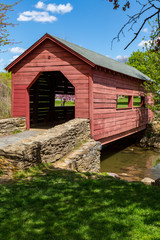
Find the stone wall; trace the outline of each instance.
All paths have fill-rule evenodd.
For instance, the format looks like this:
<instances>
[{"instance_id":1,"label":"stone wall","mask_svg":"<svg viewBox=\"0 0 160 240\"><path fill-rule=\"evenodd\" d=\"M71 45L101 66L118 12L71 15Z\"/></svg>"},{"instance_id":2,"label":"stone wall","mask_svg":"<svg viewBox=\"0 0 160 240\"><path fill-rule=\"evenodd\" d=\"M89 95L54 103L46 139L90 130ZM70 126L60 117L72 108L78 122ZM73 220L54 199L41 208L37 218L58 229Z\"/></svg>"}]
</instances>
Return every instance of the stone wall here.
<instances>
[{"instance_id":1,"label":"stone wall","mask_svg":"<svg viewBox=\"0 0 160 240\"><path fill-rule=\"evenodd\" d=\"M78 149L75 149L63 159L57 162L56 162L54 166L56 167L75 170L82 172L99 172L100 168L100 157L101 143L99 142L94 141L93 139L89 139L86 143L82 144Z\"/></svg>"},{"instance_id":2,"label":"stone wall","mask_svg":"<svg viewBox=\"0 0 160 240\"><path fill-rule=\"evenodd\" d=\"M15 144L9 145L1 149L0 150L0 157L4 157L11 160L14 165L20 169L24 169L36 164L44 162L55 162L63 157L75 148L77 145L90 137L90 125L88 119L74 119L70 121L45 131L41 134L25 139Z\"/></svg>"},{"instance_id":3,"label":"stone wall","mask_svg":"<svg viewBox=\"0 0 160 240\"><path fill-rule=\"evenodd\" d=\"M26 130L26 119L23 117L19 118L15 118L1 119L0 122L0 136L8 135L18 132Z\"/></svg>"}]
</instances>

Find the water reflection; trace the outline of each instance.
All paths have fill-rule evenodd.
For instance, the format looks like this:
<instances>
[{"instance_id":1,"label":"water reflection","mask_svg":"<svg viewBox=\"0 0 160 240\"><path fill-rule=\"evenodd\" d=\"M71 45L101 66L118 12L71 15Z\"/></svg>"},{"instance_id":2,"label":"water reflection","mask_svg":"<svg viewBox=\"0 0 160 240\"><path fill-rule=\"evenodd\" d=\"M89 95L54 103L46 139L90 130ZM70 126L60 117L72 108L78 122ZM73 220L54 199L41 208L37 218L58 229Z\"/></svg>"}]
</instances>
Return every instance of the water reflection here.
<instances>
[{"instance_id":1,"label":"water reflection","mask_svg":"<svg viewBox=\"0 0 160 240\"><path fill-rule=\"evenodd\" d=\"M120 140L108 145L102 149L101 158L101 172L113 172L119 174L122 178L130 180L140 180L144 178L145 177L150 177L154 179L156 179L160 177L160 152L158 152L152 149L145 149L138 146L137 143L138 138L134 139L135 138L125 138L127 139Z\"/></svg>"}]
</instances>

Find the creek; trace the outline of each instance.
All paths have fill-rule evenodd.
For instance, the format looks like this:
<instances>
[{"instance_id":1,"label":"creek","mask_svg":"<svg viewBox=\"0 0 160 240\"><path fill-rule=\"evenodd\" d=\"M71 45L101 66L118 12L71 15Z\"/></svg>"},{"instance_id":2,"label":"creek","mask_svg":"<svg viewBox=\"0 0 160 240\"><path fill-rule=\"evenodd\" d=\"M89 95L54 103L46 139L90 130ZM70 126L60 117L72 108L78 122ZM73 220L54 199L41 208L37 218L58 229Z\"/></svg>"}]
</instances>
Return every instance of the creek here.
<instances>
[{"instance_id":1,"label":"creek","mask_svg":"<svg viewBox=\"0 0 160 240\"><path fill-rule=\"evenodd\" d=\"M155 180L156 179L160 177L160 150L145 148L141 148L139 145L140 135L133 135L135 136L127 137L109 144L105 146L103 146L101 154L101 164L100 168L101 172L110 172L118 174L122 179L125 179L131 181L139 181L146 177L149 177Z\"/></svg>"}]
</instances>

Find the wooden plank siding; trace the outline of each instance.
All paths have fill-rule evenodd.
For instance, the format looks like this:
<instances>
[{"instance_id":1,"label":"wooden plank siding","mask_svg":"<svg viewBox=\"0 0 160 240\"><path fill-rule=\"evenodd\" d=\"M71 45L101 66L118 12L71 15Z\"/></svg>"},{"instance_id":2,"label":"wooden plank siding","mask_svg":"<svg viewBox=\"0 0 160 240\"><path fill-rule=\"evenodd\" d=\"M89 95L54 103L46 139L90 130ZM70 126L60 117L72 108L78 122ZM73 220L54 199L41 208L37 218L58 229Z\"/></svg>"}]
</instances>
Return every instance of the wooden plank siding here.
<instances>
[{"instance_id":1,"label":"wooden plank siding","mask_svg":"<svg viewBox=\"0 0 160 240\"><path fill-rule=\"evenodd\" d=\"M86 118L90 119L91 135L94 139L99 141L103 144L116 140L142 130L145 129L147 122L153 117L153 113L144 106L142 107L132 107L124 109L117 109L117 95L140 96L144 96L144 90L142 86L142 80L127 76L122 73L117 73L106 68L100 67L97 63L91 62L76 52L69 49L47 35L46 35L18 58L15 62L11 63L8 68L12 73L12 117L26 117L27 121L27 130L30 126L30 98L32 98L35 92L31 90L29 96L29 90L43 72L55 72L60 71L69 81L75 88L75 118ZM145 103L153 103L153 99L150 95L147 99L145 96ZM61 89L62 85L58 88Z\"/></svg>"},{"instance_id":2,"label":"wooden plank siding","mask_svg":"<svg viewBox=\"0 0 160 240\"><path fill-rule=\"evenodd\" d=\"M93 126L94 130L93 132L93 136L95 140L99 140L103 144L112 141L136 132L145 128L148 121L148 117L152 117L153 115L151 111L149 112L146 108L142 107L135 107L123 109L117 109L117 95L140 96L144 96L144 91L142 85L141 87L142 82L140 80L118 75L114 75L110 73L106 73L98 70L93 70L93 93L94 97L93 102ZM150 97L149 101L152 101Z\"/></svg>"},{"instance_id":3,"label":"wooden plank siding","mask_svg":"<svg viewBox=\"0 0 160 240\"><path fill-rule=\"evenodd\" d=\"M88 90L89 86L89 80L90 66L83 61L78 58L55 43L47 39L43 42L30 53L26 56L18 63L12 68L12 73L14 80L12 91L13 96L12 107L12 117L19 116L24 116L28 115L28 110L29 106L26 102L28 92L27 88L36 80L39 73L47 71L61 71L63 74L71 83L75 88L75 118L89 118L89 94Z\"/></svg>"}]
</instances>

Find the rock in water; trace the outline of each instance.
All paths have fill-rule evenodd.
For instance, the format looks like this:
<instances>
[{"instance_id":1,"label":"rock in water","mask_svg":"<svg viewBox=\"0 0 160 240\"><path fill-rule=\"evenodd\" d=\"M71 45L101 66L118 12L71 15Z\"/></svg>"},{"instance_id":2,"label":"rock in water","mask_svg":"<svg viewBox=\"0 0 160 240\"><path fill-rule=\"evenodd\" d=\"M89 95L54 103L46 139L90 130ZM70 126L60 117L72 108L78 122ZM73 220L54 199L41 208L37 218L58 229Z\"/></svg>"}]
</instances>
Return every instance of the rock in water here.
<instances>
[{"instance_id":1,"label":"rock in water","mask_svg":"<svg viewBox=\"0 0 160 240\"><path fill-rule=\"evenodd\" d=\"M120 179L119 175L115 173L113 173L107 172L108 176L110 176L116 179Z\"/></svg>"},{"instance_id":2,"label":"rock in water","mask_svg":"<svg viewBox=\"0 0 160 240\"><path fill-rule=\"evenodd\" d=\"M147 177L143 179L140 181L147 185L152 185L156 182L152 179Z\"/></svg>"},{"instance_id":3,"label":"rock in water","mask_svg":"<svg viewBox=\"0 0 160 240\"><path fill-rule=\"evenodd\" d=\"M145 136L140 140L140 146L142 147L146 147L147 145L148 138Z\"/></svg>"}]
</instances>

